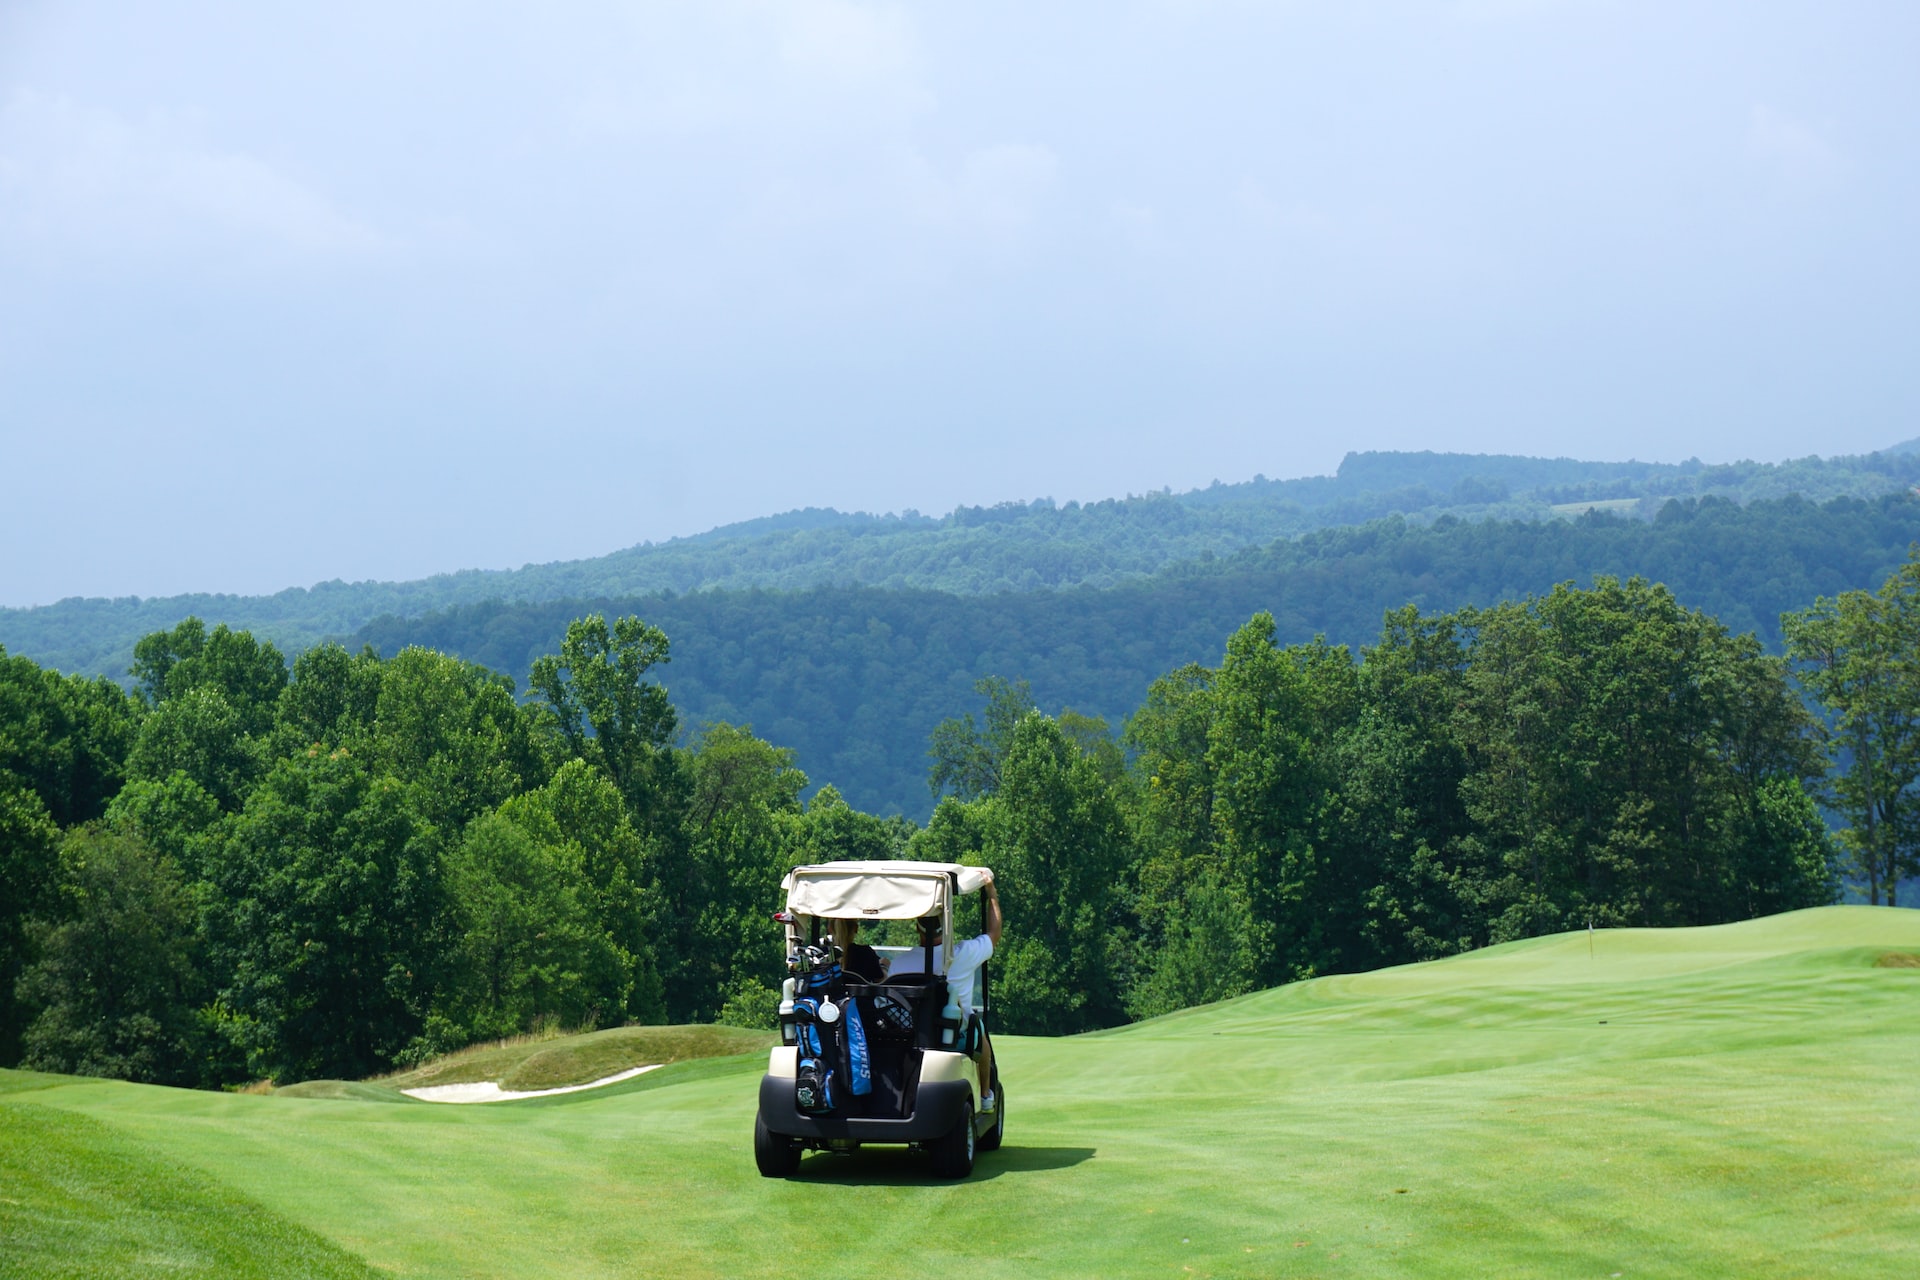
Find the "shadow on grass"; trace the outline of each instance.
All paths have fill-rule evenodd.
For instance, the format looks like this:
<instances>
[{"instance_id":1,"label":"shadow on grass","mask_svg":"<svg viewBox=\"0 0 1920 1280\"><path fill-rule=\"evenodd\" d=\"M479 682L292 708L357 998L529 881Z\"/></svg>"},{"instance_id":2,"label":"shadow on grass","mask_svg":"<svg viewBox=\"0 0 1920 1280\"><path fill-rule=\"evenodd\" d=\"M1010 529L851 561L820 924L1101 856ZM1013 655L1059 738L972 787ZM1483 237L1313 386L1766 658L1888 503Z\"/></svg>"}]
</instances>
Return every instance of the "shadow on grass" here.
<instances>
[{"instance_id":1,"label":"shadow on grass","mask_svg":"<svg viewBox=\"0 0 1920 1280\"><path fill-rule=\"evenodd\" d=\"M809 1152L803 1159L798 1173L788 1181L850 1186L950 1185L953 1180L938 1178L932 1171L930 1159L925 1153L901 1147L867 1147L849 1155L826 1152ZM1008 1146L995 1152L978 1155L968 1182L986 1181L1005 1176L1072 1168L1094 1157L1097 1149L1084 1147Z\"/></svg>"}]
</instances>

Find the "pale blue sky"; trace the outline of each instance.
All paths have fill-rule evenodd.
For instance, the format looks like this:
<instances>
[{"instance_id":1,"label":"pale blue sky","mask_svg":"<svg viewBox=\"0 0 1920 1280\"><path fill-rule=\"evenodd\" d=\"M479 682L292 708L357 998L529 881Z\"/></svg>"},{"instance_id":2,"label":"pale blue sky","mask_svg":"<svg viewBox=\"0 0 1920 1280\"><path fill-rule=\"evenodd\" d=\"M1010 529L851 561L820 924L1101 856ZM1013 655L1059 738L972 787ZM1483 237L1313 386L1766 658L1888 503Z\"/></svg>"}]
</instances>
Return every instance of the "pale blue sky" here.
<instances>
[{"instance_id":1,"label":"pale blue sky","mask_svg":"<svg viewBox=\"0 0 1920 1280\"><path fill-rule=\"evenodd\" d=\"M1536 0L900 5L801 0L790 3L171 5L0 0L0 605L104 594L240 591L586 556L802 505L925 511L1043 495L1063 500L1331 470L1348 449L1421 448L1709 461L1865 451L1920 434L1920 254L1920 5Z\"/></svg>"}]
</instances>

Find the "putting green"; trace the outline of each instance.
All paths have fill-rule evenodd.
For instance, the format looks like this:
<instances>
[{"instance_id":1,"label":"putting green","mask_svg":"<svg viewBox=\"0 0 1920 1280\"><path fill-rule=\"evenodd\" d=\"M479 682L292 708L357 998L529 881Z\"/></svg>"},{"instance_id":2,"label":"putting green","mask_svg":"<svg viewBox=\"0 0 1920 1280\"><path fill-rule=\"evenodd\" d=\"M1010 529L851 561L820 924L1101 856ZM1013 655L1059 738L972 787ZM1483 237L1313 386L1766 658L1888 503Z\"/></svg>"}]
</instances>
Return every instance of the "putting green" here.
<instances>
[{"instance_id":1,"label":"putting green","mask_svg":"<svg viewBox=\"0 0 1920 1280\"><path fill-rule=\"evenodd\" d=\"M851 1158L809 1154L795 1181L759 1179L748 1146L761 1055L681 1063L606 1090L482 1107L211 1094L0 1072L0 1274L43 1274L49 1246L93 1259L75 1274L141 1273L135 1255L188 1217L215 1214L261 1274L352 1274L352 1262L405 1276L788 1276L805 1269L849 1275L1699 1276L1920 1274L1920 969L1892 957L1920 955L1920 912L1840 906L1710 929L1562 934L1430 964L1304 983L1118 1030L1064 1040L1002 1039L1009 1142L962 1184L935 1183L915 1154L883 1147ZM111 1162L175 1180L135 1224L68 1191Z\"/></svg>"}]
</instances>

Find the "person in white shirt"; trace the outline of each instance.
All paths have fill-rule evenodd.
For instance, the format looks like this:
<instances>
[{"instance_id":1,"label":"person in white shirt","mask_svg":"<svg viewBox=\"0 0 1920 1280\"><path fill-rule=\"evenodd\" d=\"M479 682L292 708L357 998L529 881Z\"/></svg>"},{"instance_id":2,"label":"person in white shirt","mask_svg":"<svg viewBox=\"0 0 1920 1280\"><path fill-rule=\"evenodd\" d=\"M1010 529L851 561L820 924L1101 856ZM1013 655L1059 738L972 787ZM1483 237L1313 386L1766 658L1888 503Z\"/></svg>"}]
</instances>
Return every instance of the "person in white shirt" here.
<instances>
[{"instance_id":1,"label":"person in white shirt","mask_svg":"<svg viewBox=\"0 0 1920 1280\"><path fill-rule=\"evenodd\" d=\"M990 871L982 891L985 933L955 944L950 964L943 957L941 916L929 916L916 921L920 941L915 949L895 959L888 968L888 976L923 973L925 959L931 947L935 972L945 974L951 1001L968 1017L978 1009L974 1001L977 970L991 957L1002 933L1002 913ZM992 1050L990 1042L982 1032L978 1046L969 1046L967 1050L975 1059L978 1070L982 1112L992 1112L998 1104L992 1089Z\"/></svg>"}]
</instances>

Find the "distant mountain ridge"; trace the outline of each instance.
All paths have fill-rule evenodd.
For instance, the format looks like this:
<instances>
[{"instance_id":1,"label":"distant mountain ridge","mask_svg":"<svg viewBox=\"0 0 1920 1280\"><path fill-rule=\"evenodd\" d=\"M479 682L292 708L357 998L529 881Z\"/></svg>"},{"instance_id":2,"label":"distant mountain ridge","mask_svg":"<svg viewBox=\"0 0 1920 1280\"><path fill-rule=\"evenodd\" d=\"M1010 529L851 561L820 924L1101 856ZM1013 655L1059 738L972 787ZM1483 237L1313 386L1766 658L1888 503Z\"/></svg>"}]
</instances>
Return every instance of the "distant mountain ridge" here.
<instances>
[{"instance_id":1,"label":"distant mountain ridge","mask_svg":"<svg viewBox=\"0 0 1920 1280\"><path fill-rule=\"evenodd\" d=\"M937 591L965 596L1116 585L1301 535L1397 515L1423 525L1448 516L1471 520L1537 520L1574 514L1595 502L1648 518L1670 497L1723 496L1742 503L1796 494L1817 502L1839 497L1870 498L1920 483L1920 454L1909 444L1859 457L1735 464L1608 462L1442 453L1348 453L1335 475L1216 484L1177 495L1167 491L1089 503L1037 501L960 507L940 518L909 511L886 515L808 508L733 524L659 544L645 543L600 557L504 570L468 570L402 583L332 581L255 597L203 594L160 598L70 599L37 608L0 610L0 646L61 670L122 676L136 638L192 615L252 630L294 652L329 636L348 636L380 618L404 619L495 601L513 604L720 590L864 587Z\"/></svg>"},{"instance_id":2,"label":"distant mountain ridge","mask_svg":"<svg viewBox=\"0 0 1920 1280\"><path fill-rule=\"evenodd\" d=\"M814 783L832 782L855 807L925 819L932 806L926 785L928 737L940 720L979 708L973 682L987 674L1028 681L1041 708L1104 716L1114 728L1141 703L1152 680L1186 663L1218 664L1228 636L1258 610L1272 612L1281 641L1377 642L1384 612L1410 604L1434 613L1548 592L1557 583L1639 575L1668 585L1679 600L1778 650L1780 614L1842 591L1878 586L1920 537L1920 500L1902 493L1816 504L1794 497L1741 505L1719 498L1675 500L1646 522L1599 510L1572 520L1412 522L1396 516L1356 527L1323 530L1115 585L968 596L917 589L828 586L785 592L727 590L463 606L414 619L379 619L349 638L389 656L413 644L460 656L523 680L535 657L557 651L570 619L591 612L641 616L670 636L673 658L658 674L689 727L715 721L743 724L796 755Z\"/></svg>"}]
</instances>

